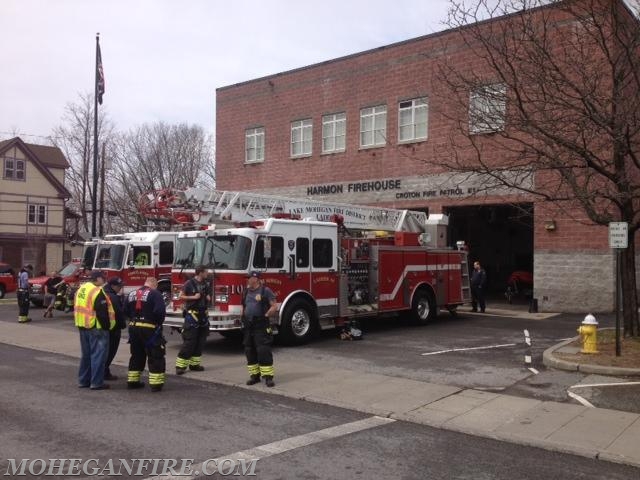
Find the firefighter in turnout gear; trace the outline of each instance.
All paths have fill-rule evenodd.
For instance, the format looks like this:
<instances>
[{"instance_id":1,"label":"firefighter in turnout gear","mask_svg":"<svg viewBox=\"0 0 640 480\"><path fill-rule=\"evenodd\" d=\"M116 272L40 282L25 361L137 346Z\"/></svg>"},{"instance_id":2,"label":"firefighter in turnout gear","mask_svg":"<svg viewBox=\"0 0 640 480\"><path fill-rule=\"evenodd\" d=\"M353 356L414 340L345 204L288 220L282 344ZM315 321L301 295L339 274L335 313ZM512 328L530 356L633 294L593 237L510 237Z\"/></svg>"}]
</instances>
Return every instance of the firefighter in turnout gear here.
<instances>
[{"instance_id":1,"label":"firefighter in turnout gear","mask_svg":"<svg viewBox=\"0 0 640 480\"><path fill-rule=\"evenodd\" d=\"M250 377L246 385L253 385L260 382L261 377L264 377L266 386L271 387L276 386L273 379L274 375L273 358L271 347L273 340L273 334L269 319L277 310L276 297L272 290L262 284L260 280L260 272L253 271L249 273L248 286L243 293L242 310L243 332L243 343L247 360L247 365Z\"/></svg>"},{"instance_id":2,"label":"firefighter in turnout gear","mask_svg":"<svg viewBox=\"0 0 640 480\"><path fill-rule=\"evenodd\" d=\"M165 382L165 371L166 367L165 356L165 340L162 333L162 328L166 313L165 303L161 293L157 289L157 280L153 277L147 277L144 286L135 291L129 293L126 304L126 314L129 319L129 338L131 357L130 357L127 383L127 387L131 389L141 388L145 385L140 379L148 359L149 381L152 393L161 391Z\"/></svg>"},{"instance_id":3,"label":"firefighter in turnout gear","mask_svg":"<svg viewBox=\"0 0 640 480\"><path fill-rule=\"evenodd\" d=\"M18 281L17 298L19 309L18 323L26 323L32 321L29 317L30 296L28 279L33 272L33 268L30 264L23 267L18 274Z\"/></svg>"},{"instance_id":4,"label":"firefighter in turnout gear","mask_svg":"<svg viewBox=\"0 0 640 480\"><path fill-rule=\"evenodd\" d=\"M184 319L182 331L183 344L176 359L176 374L181 375L185 373L188 368L193 371L203 371L205 367L201 366L201 357L204 344L209 333L209 324L207 308L211 298L206 280L207 273L203 265L195 268L195 274L184 286L179 298L185 301L183 313Z\"/></svg>"}]
</instances>

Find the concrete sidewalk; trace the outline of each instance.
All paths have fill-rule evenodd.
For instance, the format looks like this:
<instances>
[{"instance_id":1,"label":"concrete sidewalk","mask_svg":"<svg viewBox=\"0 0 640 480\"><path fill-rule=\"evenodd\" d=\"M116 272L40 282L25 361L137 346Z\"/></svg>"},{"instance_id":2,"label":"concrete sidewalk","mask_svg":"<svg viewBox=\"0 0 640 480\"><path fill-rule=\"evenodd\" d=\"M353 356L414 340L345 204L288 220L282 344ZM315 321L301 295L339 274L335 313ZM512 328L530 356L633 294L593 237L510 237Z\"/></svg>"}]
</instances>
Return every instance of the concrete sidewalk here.
<instances>
[{"instance_id":1,"label":"concrete sidewalk","mask_svg":"<svg viewBox=\"0 0 640 480\"><path fill-rule=\"evenodd\" d=\"M279 395L352 409L358 411L504 441L611 461L640 467L640 414L554 402L549 402L382 375L357 372L346 369L330 370L318 359L306 358L304 364L288 361L285 354L276 358L276 387L268 389L263 385L247 387L244 383L247 377L243 355L213 354L208 352L203 357L204 372L188 372L186 377L247 389L257 389L265 393ZM36 322L25 324L0 322L0 341L12 345L71 356L79 358L79 339L75 331L40 325ZM167 355L168 386L171 384L178 344L168 344ZM121 366L128 365L128 349L123 343L114 363Z\"/></svg>"}]
</instances>

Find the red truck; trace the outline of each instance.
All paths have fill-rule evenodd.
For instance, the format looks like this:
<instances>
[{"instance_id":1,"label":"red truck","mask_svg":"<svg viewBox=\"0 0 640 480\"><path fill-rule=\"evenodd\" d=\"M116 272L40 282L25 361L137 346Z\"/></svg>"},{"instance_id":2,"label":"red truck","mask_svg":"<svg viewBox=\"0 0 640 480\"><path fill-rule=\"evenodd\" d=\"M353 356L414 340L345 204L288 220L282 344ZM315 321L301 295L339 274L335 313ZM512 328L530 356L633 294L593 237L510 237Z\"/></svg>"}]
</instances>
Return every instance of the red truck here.
<instances>
[{"instance_id":1,"label":"red truck","mask_svg":"<svg viewBox=\"0 0 640 480\"><path fill-rule=\"evenodd\" d=\"M17 287L17 283L15 273L11 266L5 263L0 263L0 299L4 298L6 293L10 293L16 291Z\"/></svg>"},{"instance_id":2,"label":"red truck","mask_svg":"<svg viewBox=\"0 0 640 480\"><path fill-rule=\"evenodd\" d=\"M84 268L79 260L75 260L68 263L57 272L56 275L62 278L65 283L72 286L76 285L81 279L84 273ZM45 283L52 277L44 275L32 278L29 279L30 295L30 302L36 307L44 307L44 297L45 293L44 288Z\"/></svg>"}]
</instances>

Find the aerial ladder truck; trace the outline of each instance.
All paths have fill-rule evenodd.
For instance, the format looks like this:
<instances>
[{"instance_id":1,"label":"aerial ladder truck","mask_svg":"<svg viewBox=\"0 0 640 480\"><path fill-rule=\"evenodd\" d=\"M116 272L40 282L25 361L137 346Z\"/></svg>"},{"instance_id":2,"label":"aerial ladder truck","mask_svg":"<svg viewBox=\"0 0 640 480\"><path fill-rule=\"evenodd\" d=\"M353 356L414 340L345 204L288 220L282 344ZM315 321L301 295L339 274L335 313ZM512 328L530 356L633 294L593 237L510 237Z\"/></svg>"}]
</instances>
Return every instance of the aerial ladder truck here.
<instances>
[{"instance_id":1,"label":"aerial ladder truck","mask_svg":"<svg viewBox=\"0 0 640 480\"><path fill-rule=\"evenodd\" d=\"M408 313L416 323L426 324L442 309L454 314L457 307L469 301L470 294L467 255L463 249L433 248L428 245L443 235L441 222L430 220L424 212L300 199L250 192L233 192L192 188L184 191L162 190L143 195L139 205L141 213L150 220L167 222L185 230L178 233L175 259L172 274L173 299L165 325L175 328L182 327L182 308L178 292L199 264L207 268L212 285L212 304L209 310L210 329L228 337L241 329L242 293L250 270L261 270L262 281L275 292L280 306L277 320L279 336L288 344L306 343L317 331L341 326L353 319L397 312Z\"/></svg>"}]
</instances>

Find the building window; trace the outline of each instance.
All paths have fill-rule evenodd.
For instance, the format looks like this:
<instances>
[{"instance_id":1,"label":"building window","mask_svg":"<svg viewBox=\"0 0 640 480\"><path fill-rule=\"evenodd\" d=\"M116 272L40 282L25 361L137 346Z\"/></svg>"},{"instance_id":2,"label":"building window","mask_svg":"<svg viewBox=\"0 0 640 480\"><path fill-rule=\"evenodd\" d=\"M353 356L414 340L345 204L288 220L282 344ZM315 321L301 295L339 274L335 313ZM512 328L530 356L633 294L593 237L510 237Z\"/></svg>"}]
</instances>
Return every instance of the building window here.
<instances>
[{"instance_id":1,"label":"building window","mask_svg":"<svg viewBox=\"0 0 640 480\"><path fill-rule=\"evenodd\" d=\"M245 162L249 163L264 162L264 138L265 132L263 127L259 127L257 128L247 129L245 133Z\"/></svg>"},{"instance_id":2,"label":"building window","mask_svg":"<svg viewBox=\"0 0 640 480\"><path fill-rule=\"evenodd\" d=\"M291 157L308 156L312 154L312 119L306 119L304 120L296 121L291 123Z\"/></svg>"},{"instance_id":3,"label":"building window","mask_svg":"<svg viewBox=\"0 0 640 480\"><path fill-rule=\"evenodd\" d=\"M340 152L345 151L346 127L346 113L341 113L322 116L322 153Z\"/></svg>"},{"instance_id":4,"label":"building window","mask_svg":"<svg viewBox=\"0 0 640 480\"><path fill-rule=\"evenodd\" d=\"M28 205L28 224L34 224L38 225L47 223L47 210L46 205Z\"/></svg>"},{"instance_id":5,"label":"building window","mask_svg":"<svg viewBox=\"0 0 640 480\"><path fill-rule=\"evenodd\" d=\"M399 103L399 142L408 142L420 140L425 140L427 137L428 113L428 101L426 97L404 101Z\"/></svg>"},{"instance_id":6,"label":"building window","mask_svg":"<svg viewBox=\"0 0 640 480\"><path fill-rule=\"evenodd\" d=\"M484 85L470 92L469 117L469 130L471 134L479 134L496 132L504 129L506 112L506 88L503 84Z\"/></svg>"},{"instance_id":7,"label":"building window","mask_svg":"<svg viewBox=\"0 0 640 480\"><path fill-rule=\"evenodd\" d=\"M12 180L25 180L25 162L14 158L4 157L4 178Z\"/></svg>"},{"instance_id":8,"label":"building window","mask_svg":"<svg viewBox=\"0 0 640 480\"><path fill-rule=\"evenodd\" d=\"M386 143L386 125L387 109L386 105L382 105L378 106L361 109L360 116L360 147L369 147L383 145Z\"/></svg>"}]
</instances>

